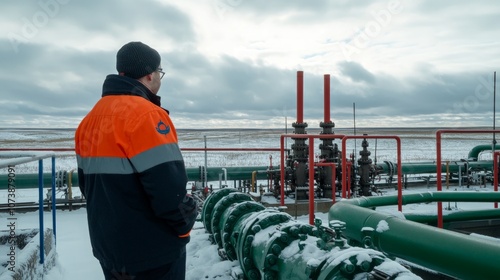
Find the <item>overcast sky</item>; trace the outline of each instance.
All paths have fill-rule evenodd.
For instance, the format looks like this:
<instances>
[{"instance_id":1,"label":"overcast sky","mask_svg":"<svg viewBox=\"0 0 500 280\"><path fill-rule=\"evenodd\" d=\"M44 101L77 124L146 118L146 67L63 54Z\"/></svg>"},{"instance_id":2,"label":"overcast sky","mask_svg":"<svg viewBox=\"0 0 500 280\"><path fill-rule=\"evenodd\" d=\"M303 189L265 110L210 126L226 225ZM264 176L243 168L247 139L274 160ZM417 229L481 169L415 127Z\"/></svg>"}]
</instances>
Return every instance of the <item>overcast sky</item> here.
<instances>
[{"instance_id":1,"label":"overcast sky","mask_svg":"<svg viewBox=\"0 0 500 280\"><path fill-rule=\"evenodd\" d=\"M185 1L163 0L132 1L126 0L89 1L66 0L41 0L37 1L2 1L0 23L1 27L0 42L0 127L75 127L100 97L105 75L116 73L115 60L117 50L128 41L141 41L160 51L165 74L159 94L162 98L162 106L168 109L177 128L269 128L284 127L286 118L289 126L296 118L296 78L298 70L304 71L304 121L316 128L323 119L323 74L331 74L331 119L338 128L353 127L353 102L356 108L356 127L436 126L447 127L476 126L493 126L493 73L500 67L500 1L431 0L413 1L283 0L197 0Z\"/></svg>"}]
</instances>

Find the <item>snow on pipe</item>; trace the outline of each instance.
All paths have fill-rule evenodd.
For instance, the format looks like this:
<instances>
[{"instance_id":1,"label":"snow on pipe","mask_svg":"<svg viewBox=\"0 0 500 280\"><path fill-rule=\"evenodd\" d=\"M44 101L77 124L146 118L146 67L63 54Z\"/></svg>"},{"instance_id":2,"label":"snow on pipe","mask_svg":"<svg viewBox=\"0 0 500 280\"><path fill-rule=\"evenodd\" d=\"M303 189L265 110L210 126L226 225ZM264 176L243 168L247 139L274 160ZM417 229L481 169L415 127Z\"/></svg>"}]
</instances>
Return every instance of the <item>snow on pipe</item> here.
<instances>
[{"instance_id":1,"label":"snow on pipe","mask_svg":"<svg viewBox=\"0 0 500 280\"><path fill-rule=\"evenodd\" d=\"M275 208L266 208L261 204L253 201L250 195L243 193L231 188L225 188L211 194L205 202L202 211L202 221L212 240L218 247L220 256L231 261L238 260L240 267L233 269L233 276L237 279L372 279L421 279L399 264L389 259L383 254L374 250L347 246L345 240L340 238L344 223L339 221L330 223L330 228L321 226L321 220L317 220L314 226L296 221L288 214L281 212Z\"/></svg>"}]
</instances>

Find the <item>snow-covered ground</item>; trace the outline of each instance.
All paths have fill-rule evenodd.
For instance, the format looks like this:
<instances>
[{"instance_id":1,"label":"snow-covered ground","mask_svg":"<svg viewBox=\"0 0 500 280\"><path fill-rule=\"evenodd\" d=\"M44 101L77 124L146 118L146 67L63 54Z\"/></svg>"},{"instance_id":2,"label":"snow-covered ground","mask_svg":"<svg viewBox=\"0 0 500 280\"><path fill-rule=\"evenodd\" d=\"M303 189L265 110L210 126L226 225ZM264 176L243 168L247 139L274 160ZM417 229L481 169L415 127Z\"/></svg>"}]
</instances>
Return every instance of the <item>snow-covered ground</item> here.
<instances>
[{"instance_id":1,"label":"snow-covered ground","mask_svg":"<svg viewBox=\"0 0 500 280\"><path fill-rule=\"evenodd\" d=\"M73 280L104 279L98 262L92 255L89 239L85 208L71 211L57 211L57 242L56 246L58 255L57 264L43 279L50 280ZM217 249L217 245L210 243L208 234L201 223L197 221L191 234L191 241L187 246L187 264L186 279L190 280L209 279L231 279L231 269L239 265L237 261L224 261L220 259ZM19 228L39 228L38 211L28 213L16 213ZM494 206L490 203L462 203L451 203L451 210L445 210L445 214L453 211L485 208L490 209ZM420 205L411 204L403 207L403 212L422 213L436 213L436 203L418 204ZM461 191L491 191L491 187L484 188L478 187L469 188L463 187ZM396 206L379 207L379 211L396 214ZM315 217L321 219L324 225L328 224L328 218L327 213L315 213ZM51 227L52 217L50 212L44 212L45 225ZM0 212L0 225L7 224L8 215ZM297 220L307 224L309 217L305 215L297 217ZM404 192L410 193L427 191L425 189L412 189ZM395 194L392 190L389 194ZM443 203L444 208L448 205Z\"/></svg>"},{"instance_id":2,"label":"snow-covered ground","mask_svg":"<svg viewBox=\"0 0 500 280\"><path fill-rule=\"evenodd\" d=\"M98 262L92 255L89 239L86 217L86 210L82 208L74 211L57 211L57 264L44 279L57 280L104 279ZM187 279L195 280L202 279L231 279L230 274L231 268L239 266L236 261L222 261L217 252L217 245L211 244L201 222L197 222L191 234L191 241L187 247ZM252 147L279 148L279 135L284 131L245 130L239 131L187 131L179 133L180 148L191 147L205 147L204 136L207 136L207 147ZM73 147L71 130L42 131L18 130L0 130L0 146L9 148L34 148ZM435 143L433 130L405 130L399 131L402 138L403 161L427 161L435 159ZM278 165L280 153L262 152L247 154L239 152L210 153L207 157L209 166L228 166L255 165L260 166L269 164L269 154L273 153L273 161ZM443 142L443 160L459 160L466 157L470 149L476 145L492 143L487 137L477 136L451 137ZM395 144L389 140L371 140L369 148L379 161L388 160L395 161ZM19 228L38 228L38 212L16 213ZM58 170L70 170L77 167L73 152L60 152L56 164ZM183 152L188 167L196 167L204 164L204 153L194 152ZM404 206L403 211L435 213L437 204L431 203L419 205ZM492 208L492 204L459 203L451 205L451 211L484 208ZM29 201L37 201L37 190L19 190L15 193L20 200ZM38 165L35 163L16 166L16 173L33 173L37 171ZM492 190L489 184L486 188L452 188L449 190L480 191ZM8 213L0 213L0 225L7 225ZM50 227L52 219L51 213L45 212L45 225ZM315 216L323 220L323 224L327 224L327 213L316 213ZM396 207L380 207L379 211L396 212ZM44 160L44 172L50 172L50 161ZM0 194L0 201L7 201L7 193L3 190ZM404 192L431 191L435 189L409 189ZM307 223L309 216L301 216L296 219ZM383 130L383 134L398 135L397 130L389 132ZM371 131L367 133L381 135L382 131ZM347 149L354 151L354 146L351 142ZM387 190L387 195L395 192L392 190ZM362 143L358 139L357 147ZM293 142L288 140L288 146ZM6 170L0 170L4 175ZM373 152L377 149L376 156Z\"/></svg>"},{"instance_id":3,"label":"snow-covered ground","mask_svg":"<svg viewBox=\"0 0 500 280\"><path fill-rule=\"evenodd\" d=\"M98 280L103 278L100 266L97 260L92 255L88 231L86 216L86 209L80 208L81 209L70 211L64 211L60 210L56 212L57 230L57 243L58 263L49 273L44 279L49 280L86 280L91 279ZM191 241L187 247L187 266L186 279L196 280L201 279L231 279L230 274L231 268L239 266L237 261L222 261L217 252L217 245L211 244L202 223L197 221L191 234ZM38 212L30 212L28 213L16 213L17 223L18 228L39 228L39 216ZM44 212L44 221L45 225L51 227L52 223L52 214L49 212ZM7 224L7 218L10 216L6 213L0 213L0 225ZM326 222L327 218L326 213L317 213L317 217ZM306 223L309 216L302 216L297 219Z\"/></svg>"},{"instance_id":4,"label":"snow-covered ground","mask_svg":"<svg viewBox=\"0 0 500 280\"><path fill-rule=\"evenodd\" d=\"M86 217L86 210L82 208L74 211L57 211L57 242L58 264L42 279L51 280L86 280L91 279L95 280L104 279L99 263L93 256L91 250ZM237 262L221 261L217 253L217 246L211 244L201 222L197 222L194 227L191 240L187 248L187 279L201 279L205 278L214 279L230 279L229 272L232 266L237 266ZM16 214L19 227L26 228L38 228L38 212L20 214ZM45 212L45 223L51 225L52 218L50 212ZM0 216L0 223L6 224L6 215L2 213Z\"/></svg>"}]
</instances>

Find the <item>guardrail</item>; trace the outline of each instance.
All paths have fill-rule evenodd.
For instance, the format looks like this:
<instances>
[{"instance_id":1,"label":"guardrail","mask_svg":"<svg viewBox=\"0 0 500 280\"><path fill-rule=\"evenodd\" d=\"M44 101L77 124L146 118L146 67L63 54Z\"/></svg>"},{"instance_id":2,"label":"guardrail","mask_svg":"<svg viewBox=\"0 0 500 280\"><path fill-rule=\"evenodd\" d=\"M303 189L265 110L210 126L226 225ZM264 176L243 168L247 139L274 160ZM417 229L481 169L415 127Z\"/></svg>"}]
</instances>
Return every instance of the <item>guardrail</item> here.
<instances>
[{"instance_id":1,"label":"guardrail","mask_svg":"<svg viewBox=\"0 0 500 280\"><path fill-rule=\"evenodd\" d=\"M9 176L8 182L9 186L8 191L8 203L10 210L10 214L14 217L14 210L16 202L15 197L15 165L36 161L38 160L39 164L38 168L39 174L39 205L40 249L40 263L43 264L45 255L44 248L44 222L43 209L44 205L43 200L43 159L51 158L52 162L52 178L51 182L52 198L52 220L54 240L56 243L56 218L55 195L55 152L30 152L32 153L10 151L12 152L0 152L0 168L9 168L9 174L14 174L13 176ZM7 218L8 222L15 224L17 218L12 217ZM15 226L13 230L15 235Z\"/></svg>"}]
</instances>

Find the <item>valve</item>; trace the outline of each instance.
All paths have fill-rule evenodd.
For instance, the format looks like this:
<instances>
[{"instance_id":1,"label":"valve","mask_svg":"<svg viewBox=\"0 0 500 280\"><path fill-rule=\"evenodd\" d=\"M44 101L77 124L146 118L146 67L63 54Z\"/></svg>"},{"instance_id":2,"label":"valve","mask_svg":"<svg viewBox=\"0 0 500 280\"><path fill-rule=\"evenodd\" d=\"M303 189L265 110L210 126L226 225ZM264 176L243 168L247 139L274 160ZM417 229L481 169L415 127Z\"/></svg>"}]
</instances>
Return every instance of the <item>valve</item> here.
<instances>
[{"instance_id":1,"label":"valve","mask_svg":"<svg viewBox=\"0 0 500 280\"><path fill-rule=\"evenodd\" d=\"M336 247L337 246L343 248L345 245L345 240L341 238L342 230L344 230L346 229L345 224L346 223L338 220L333 220L329 222L329 226L335 231L335 237L334 242Z\"/></svg>"}]
</instances>

